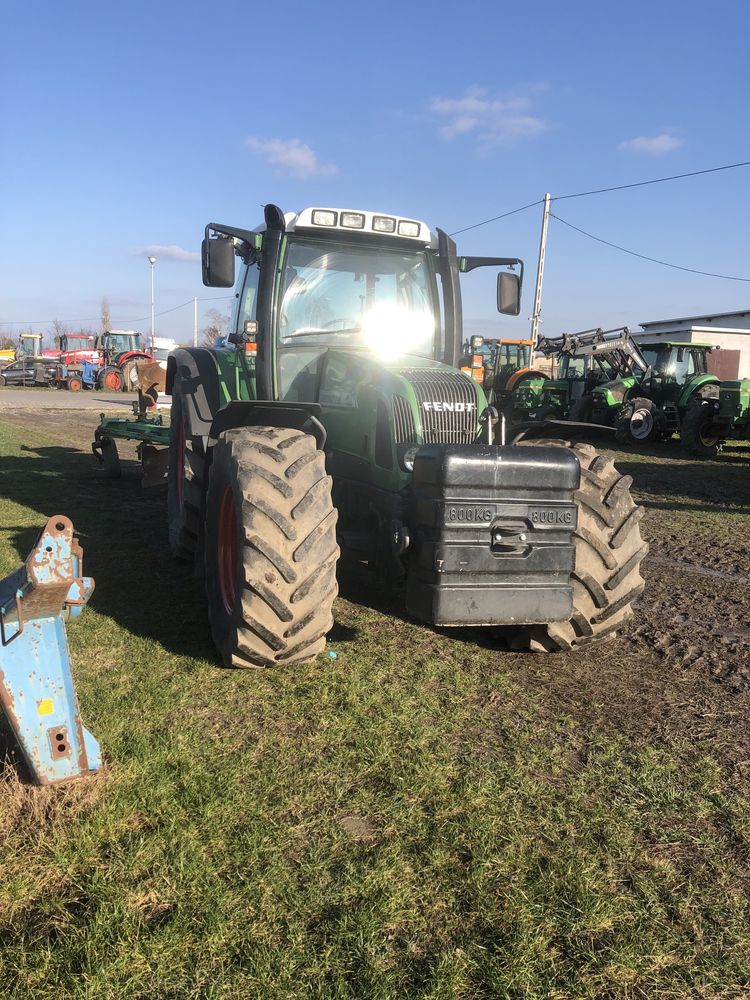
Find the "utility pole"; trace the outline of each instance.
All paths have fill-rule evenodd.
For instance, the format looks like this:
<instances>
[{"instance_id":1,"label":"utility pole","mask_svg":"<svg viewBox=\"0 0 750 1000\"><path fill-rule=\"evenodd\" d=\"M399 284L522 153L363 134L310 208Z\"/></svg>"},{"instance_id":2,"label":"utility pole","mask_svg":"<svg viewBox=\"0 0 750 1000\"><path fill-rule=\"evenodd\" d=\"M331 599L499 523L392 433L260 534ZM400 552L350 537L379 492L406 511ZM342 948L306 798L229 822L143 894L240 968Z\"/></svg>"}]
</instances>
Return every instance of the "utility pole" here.
<instances>
[{"instance_id":1,"label":"utility pole","mask_svg":"<svg viewBox=\"0 0 750 1000\"><path fill-rule=\"evenodd\" d=\"M194 307L194 313L193 336L193 347L196 348L198 347L198 305L197 307L198 300L195 296L193 301Z\"/></svg>"},{"instance_id":2,"label":"utility pole","mask_svg":"<svg viewBox=\"0 0 750 1000\"><path fill-rule=\"evenodd\" d=\"M550 193L546 193L544 199L544 207L539 251L537 275L535 296L531 324L531 336L532 344L531 353L532 357L538 338L541 309L541 304L545 257L551 197Z\"/></svg>"},{"instance_id":3,"label":"utility pole","mask_svg":"<svg viewBox=\"0 0 750 1000\"><path fill-rule=\"evenodd\" d=\"M154 266L157 259L155 256L148 256L148 261L150 265L151 275L151 350L152 358L154 355L154 285Z\"/></svg>"}]
</instances>

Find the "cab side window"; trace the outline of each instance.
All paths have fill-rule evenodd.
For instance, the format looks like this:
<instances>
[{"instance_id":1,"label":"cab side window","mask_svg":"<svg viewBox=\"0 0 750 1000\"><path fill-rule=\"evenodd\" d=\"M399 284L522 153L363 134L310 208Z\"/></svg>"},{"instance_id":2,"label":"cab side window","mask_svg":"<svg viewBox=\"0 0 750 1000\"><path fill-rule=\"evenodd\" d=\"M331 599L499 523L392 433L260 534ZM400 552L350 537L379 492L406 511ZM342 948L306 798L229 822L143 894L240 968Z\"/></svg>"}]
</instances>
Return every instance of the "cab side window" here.
<instances>
[{"instance_id":1,"label":"cab side window","mask_svg":"<svg viewBox=\"0 0 750 1000\"><path fill-rule=\"evenodd\" d=\"M247 268L239 302L237 332L243 332L245 321L255 321L257 317L257 301L260 273L259 264L251 263Z\"/></svg>"}]
</instances>

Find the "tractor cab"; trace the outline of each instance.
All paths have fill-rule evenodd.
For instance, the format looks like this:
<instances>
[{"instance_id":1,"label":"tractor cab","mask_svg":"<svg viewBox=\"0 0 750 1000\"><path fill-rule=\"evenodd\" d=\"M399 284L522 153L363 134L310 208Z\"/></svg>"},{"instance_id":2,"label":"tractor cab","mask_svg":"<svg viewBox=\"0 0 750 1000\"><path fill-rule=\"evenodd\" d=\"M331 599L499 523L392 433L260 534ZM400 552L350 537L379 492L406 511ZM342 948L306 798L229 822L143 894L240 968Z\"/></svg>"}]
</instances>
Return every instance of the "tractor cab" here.
<instances>
[{"instance_id":1,"label":"tractor cab","mask_svg":"<svg viewBox=\"0 0 750 1000\"><path fill-rule=\"evenodd\" d=\"M650 366L649 395L664 401L677 403L687 386L708 373L707 356L714 349L713 345L669 342L641 343L640 348Z\"/></svg>"},{"instance_id":2,"label":"tractor cab","mask_svg":"<svg viewBox=\"0 0 750 1000\"><path fill-rule=\"evenodd\" d=\"M18 344L15 352L16 360L20 360L24 358L32 358L42 356L42 334L36 333L23 333L19 335Z\"/></svg>"},{"instance_id":3,"label":"tractor cab","mask_svg":"<svg viewBox=\"0 0 750 1000\"><path fill-rule=\"evenodd\" d=\"M116 359L119 355L131 352L142 352L141 335L135 331L107 331L101 337L99 343L100 348L104 351L108 358Z\"/></svg>"}]
</instances>

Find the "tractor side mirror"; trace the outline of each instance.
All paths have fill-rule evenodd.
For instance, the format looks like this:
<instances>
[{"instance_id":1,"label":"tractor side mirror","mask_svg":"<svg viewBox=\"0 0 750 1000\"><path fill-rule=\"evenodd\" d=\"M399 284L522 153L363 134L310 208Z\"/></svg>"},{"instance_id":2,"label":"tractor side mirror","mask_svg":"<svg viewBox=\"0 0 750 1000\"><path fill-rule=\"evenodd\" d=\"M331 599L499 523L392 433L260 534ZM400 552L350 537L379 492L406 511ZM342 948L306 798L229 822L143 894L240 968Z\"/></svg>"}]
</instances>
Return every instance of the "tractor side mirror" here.
<instances>
[{"instance_id":1,"label":"tractor side mirror","mask_svg":"<svg viewBox=\"0 0 750 1000\"><path fill-rule=\"evenodd\" d=\"M503 271L498 274L497 285L497 309L501 314L515 316L519 315L521 302L520 298L521 292L519 275L509 271Z\"/></svg>"},{"instance_id":2,"label":"tractor side mirror","mask_svg":"<svg viewBox=\"0 0 750 1000\"><path fill-rule=\"evenodd\" d=\"M204 285L211 287L219 287L228 288L234 286L235 278L235 260L234 247L232 239L223 237L204 239L202 243L202 275Z\"/></svg>"}]
</instances>

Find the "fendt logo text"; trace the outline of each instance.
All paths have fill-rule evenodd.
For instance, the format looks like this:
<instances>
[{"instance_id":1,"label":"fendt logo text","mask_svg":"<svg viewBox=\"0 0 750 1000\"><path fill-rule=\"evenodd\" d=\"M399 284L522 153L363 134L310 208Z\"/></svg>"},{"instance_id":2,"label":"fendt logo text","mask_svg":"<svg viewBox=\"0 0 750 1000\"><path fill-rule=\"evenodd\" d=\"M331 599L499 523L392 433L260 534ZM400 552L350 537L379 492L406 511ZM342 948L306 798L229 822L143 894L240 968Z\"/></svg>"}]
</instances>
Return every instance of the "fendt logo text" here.
<instances>
[{"instance_id":1,"label":"fendt logo text","mask_svg":"<svg viewBox=\"0 0 750 1000\"><path fill-rule=\"evenodd\" d=\"M474 403L468 402L429 401L424 401L422 405L426 411L443 412L454 412L459 413L472 411L476 408Z\"/></svg>"}]
</instances>

